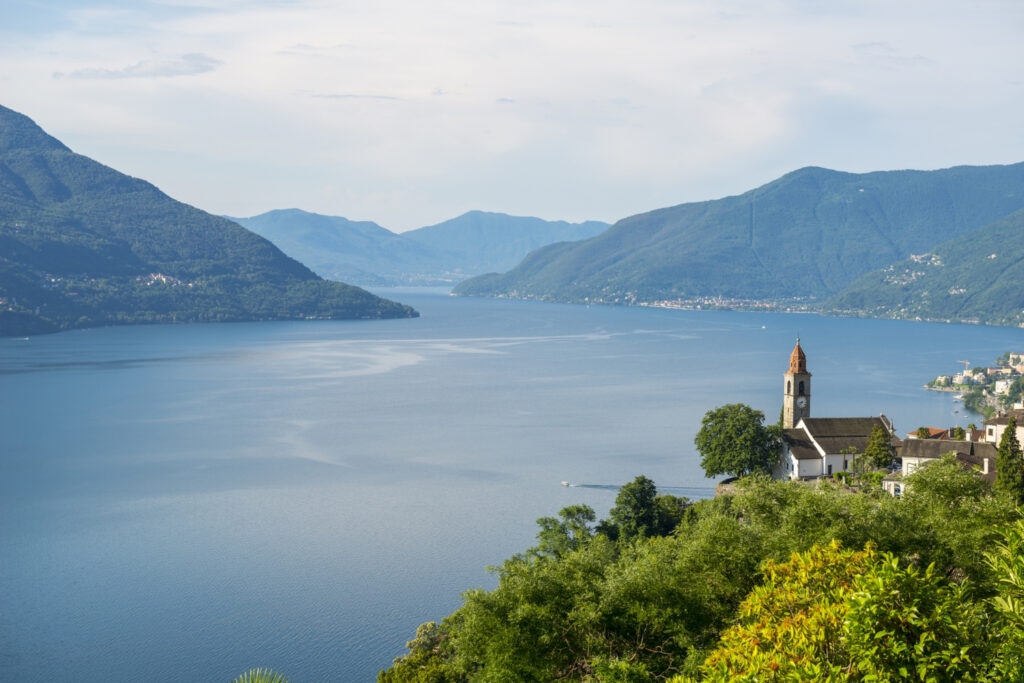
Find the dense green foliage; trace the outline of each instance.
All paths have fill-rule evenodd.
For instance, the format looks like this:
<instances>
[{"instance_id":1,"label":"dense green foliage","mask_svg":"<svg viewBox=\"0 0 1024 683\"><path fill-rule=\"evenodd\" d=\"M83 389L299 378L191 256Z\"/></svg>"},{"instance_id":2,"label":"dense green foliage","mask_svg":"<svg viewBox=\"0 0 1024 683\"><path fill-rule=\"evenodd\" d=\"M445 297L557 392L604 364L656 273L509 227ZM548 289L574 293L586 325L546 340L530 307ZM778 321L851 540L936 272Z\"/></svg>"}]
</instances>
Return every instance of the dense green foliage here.
<instances>
[{"instance_id":1,"label":"dense green foliage","mask_svg":"<svg viewBox=\"0 0 1024 683\"><path fill-rule=\"evenodd\" d=\"M933 248L937 244L972 231L1024 207L1024 167L1024 163L1009 166L959 167L936 171L902 171L850 174L819 168L803 168L741 195L662 209L621 220L604 233L580 243L553 245L537 250L510 272L466 281L456 288L456 293L473 296L513 296L552 300L632 303L714 296L753 299L816 297L821 301L866 273Z\"/></svg>"},{"instance_id":2,"label":"dense green foliage","mask_svg":"<svg viewBox=\"0 0 1024 683\"><path fill-rule=\"evenodd\" d=\"M876 317L977 322L1011 325L1024 325L1024 209L952 240L932 245L909 258L863 276L827 302L826 309L834 312L863 314Z\"/></svg>"},{"instance_id":3,"label":"dense green foliage","mask_svg":"<svg viewBox=\"0 0 1024 683\"><path fill-rule=\"evenodd\" d=\"M1019 504L1024 504L1024 454L1016 435L1016 419L1011 416L1001 437L998 449L996 467L997 473L996 488L1009 496Z\"/></svg>"},{"instance_id":4,"label":"dense green foliage","mask_svg":"<svg viewBox=\"0 0 1024 683\"><path fill-rule=\"evenodd\" d=\"M1021 516L1018 508L1004 496L994 495L978 474L948 457L908 476L904 498L894 499L879 490L854 494L826 482L817 488L753 476L739 482L739 494L687 505L671 533L609 537L585 505L564 509L560 517L540 519L539 546L496 567L498 588L466 592L463 606L439 623L426 625L410 644L410 652L380 677L380 681L648 681L683 676L716 680L714 652L730 646L728 631L770 616L740 609L753 604L756 588L764 601L780 600L780 568L798 553L828 569L837 581L860 561L866 569L821 602L821 619L831 619L826 612L843 612L828 637L811 638L806 647L836 653L816 662L848 665L835 680L926 680L898 673L908 660L925 657L927 672L948 671L929 680L951 680L950 675L1001 680L991 673L1008 661L1000 643L1024 631L1020 584L1008 583L1006 571L994 572L985 553L1005 542L1011 545L1002 561L1024 577L1024 542L1007 541L1007 528ZM804 585L796 577L784 579L800 603L788 603L793 614L818 607L816 582L833 580L819 573L803 571ZM654 507L648 480L641 478L615 505L647 512ZM999 618L984 606L999 596L1008 614ZM771 627L779 634L801 625L777 620ZM644 516L620 511L620 520ZM901 591L899 601L888 598L895 589ZM885 639L886 651L871 649ZM849 668L851 652L858 663Z\"/></svg>"},{"instance_id":5,"label":"dense green foliage","mask_svg":"<svg viewBox=\"0 0 1024 683\"><path fill-rule=\"evenodd\" d=\"M71 151L20 114L0 106L0 335L29 334L65 328L127 323L316 318L378 318L416 315L411 309L342 283L326 282L266 241L233 223L171 199L149 183L122 174Z\"/></svg>"},{"instance_id":6,"label":"dense green foliage","mask_svg":"<svg viewBox=\"0 0 1024 683\"><path fill-rule=\"evenodd\" d=\"M728 404L707 412L702 420L702 426L693 440L701 456L701 464L708 478L720 475L741 476L754 473L768 474L779 457L780 439L780 430L776 425L765 427L764 414L744 404Z\"/></svg>"},{"instance_id":7,"label":"dense green foliage","mask_svg":"<svg viewBox=\"0 0 1024 683\"><path fill-rule=\"evenodd\" d=\"M535 249L551 243L589 238L608 228L608 224L595 221L571 223L479 211L472 211L442 223L396 234L372 222L361 222L290 209L273 211L249 218L231 218L237 223L268 239L289 255L301 261L323 277L368 285L411 285L451 284L477 274L510 269Z\"/></svg>"},{"instance_id":8,"label":"dense green foliage","mask_svg":"<svg viewBox=\"0 0 1024 683\"><path fill-rule=\"evenodd\" d=\"M770 561L765 564L765 580L739 606L739 622L727 630L700 670L704 681L751 681L972 681L987 680L993 655L982 606L971 602L969 582L948 584L935 574L933 565L923 569L902 563L890 553L877 553L870 543L863 551L844 550L835 542L824 548L817 546L780 564Z\"/></svg>"}]
</instances>

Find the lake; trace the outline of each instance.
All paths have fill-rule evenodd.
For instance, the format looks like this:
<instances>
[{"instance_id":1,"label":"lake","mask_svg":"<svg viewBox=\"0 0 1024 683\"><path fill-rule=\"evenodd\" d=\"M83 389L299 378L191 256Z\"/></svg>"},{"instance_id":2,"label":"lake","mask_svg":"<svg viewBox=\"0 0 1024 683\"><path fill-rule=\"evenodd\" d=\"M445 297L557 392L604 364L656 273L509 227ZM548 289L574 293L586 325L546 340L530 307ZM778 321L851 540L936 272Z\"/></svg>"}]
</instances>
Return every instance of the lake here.
<instances>
[{"instance_id":1,"label":"lake","mask_svg":"<svg viewBox=\"0 0 1024 683\"><path fill-rule=\"evenodd\" d=\"M1024 331L1018 329L772 314L575 306L503 300L456 299L433 290L389 290L380 292L417 308L423 317L411 320L159 326L95 329L0 342L0 680L229 681L252 666L268 666L301 681L370 680L402 650L420 622L441 618L458 606L463 589L496 584L485 568L533 544L536 519L582 501L604 515L615 499L615 487L645 473L667 492L695 498L713 495L713 483L703 477L692 439L706 410L725 403L748 402L775 422L781 406L782 376L798 333L813 375L812 416L888 415L902 434L924 424L944 427L973 420L948 395L920 389L935 374L954 372L958 358L988 365L1006 349L1024 350Z\"/></svg>"}]
</instances>

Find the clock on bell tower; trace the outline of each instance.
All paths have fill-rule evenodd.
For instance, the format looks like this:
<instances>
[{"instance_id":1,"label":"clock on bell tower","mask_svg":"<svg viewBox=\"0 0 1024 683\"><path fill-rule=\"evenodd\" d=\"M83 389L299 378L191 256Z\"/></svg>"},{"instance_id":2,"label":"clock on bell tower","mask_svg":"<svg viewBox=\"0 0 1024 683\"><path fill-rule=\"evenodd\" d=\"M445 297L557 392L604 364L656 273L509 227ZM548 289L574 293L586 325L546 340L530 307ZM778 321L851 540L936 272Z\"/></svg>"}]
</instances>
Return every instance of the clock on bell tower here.
<instances>
[{"instance_id":1,"label":"clock on bell tower","mask_svg":"<svg viewBox=\"0 0 1024 683\"><path fill-rule=\"evenodd\" d=\"M784 375L783 427L787 429L793 429L802 417L810 417L810 384L811 376L806 367L806 356L800 345L799 336L789 359L789 369Z\"/></svg>"}]
</instances>

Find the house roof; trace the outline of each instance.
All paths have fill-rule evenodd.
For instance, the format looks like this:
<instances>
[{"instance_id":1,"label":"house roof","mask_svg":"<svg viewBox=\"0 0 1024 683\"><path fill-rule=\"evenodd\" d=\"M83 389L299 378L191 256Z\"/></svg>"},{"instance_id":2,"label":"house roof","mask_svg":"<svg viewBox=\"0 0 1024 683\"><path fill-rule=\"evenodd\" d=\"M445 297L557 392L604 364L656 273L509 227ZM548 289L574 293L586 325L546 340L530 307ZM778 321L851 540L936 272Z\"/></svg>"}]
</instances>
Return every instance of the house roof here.
<instances>
[{"instance_id":1,"label":"house roof","mask_svg":"<svg viewBox=\"0 0 1024 683\"><path fill-rule=\"evenodd\" d=\"M994 467L995 461L998 455L998 449L996 445L989 443L974 443L972 453L975 456L981 458L990 458L990 467Z\"/></svg>"},{"instance_id":2,"label":"house roof","mask_svg":"<svg viewBox=\"0 0 1024 683\"><path fill-rule=\"evenodd\" d=\"M808 438L803 429L785 429L783 432L783 439L794 457L799 460L820 459L821 455Z\"/></svg>"},{"instance_id":3,"label":"house roof","mask_svg":"<svg viewBox=\"0 0 1024 683\"><path fill-rule=\"evenodd\" d=\"M1007 425L1010 417L1014 417L1019 427L1024 421L1024 410L1019 409L1015 409L996 417L983 420L983 424L988 425Z\"/></svg>"},{"instance_id":4,"label":"house roof","mask_svg":"<svg viewBox=\"0 0 1024 683\"><path fill-rule=\"evenodd\" d=\"M989 458L989 470L988 474L982 474L984 467L984 458L988 456L962 454L958 454L956 458L959 463L966 468L977 470L982 480L986 481L990 484L995 484L996 476L995 462L994 458Z\"/></svg>"},{"instance_id":5,"label":"house roof","mask_svg":"<svg viewBox=\"0 0 1024 683\"><path fill-rule=\"evenodd\" d=\"M901 458L919 458L938 459L945 453L954 452L960 454L971 454L973 442L947 439L908 439L903 442L900 454Z\"/></svg>"},{"instance_id":6,"label":"house roof","mask_svg":"<svg viewBox=\"0 0 1024 683\"><path fill-rule=\"evenodd\" d=\"M928 431L928 436L924 438L932 439L949 437L949 429L945 429L934 427L925 427ZM914 438L920 438L917 430L907 433L907 436Z\"/></svg>"}]
</instances>

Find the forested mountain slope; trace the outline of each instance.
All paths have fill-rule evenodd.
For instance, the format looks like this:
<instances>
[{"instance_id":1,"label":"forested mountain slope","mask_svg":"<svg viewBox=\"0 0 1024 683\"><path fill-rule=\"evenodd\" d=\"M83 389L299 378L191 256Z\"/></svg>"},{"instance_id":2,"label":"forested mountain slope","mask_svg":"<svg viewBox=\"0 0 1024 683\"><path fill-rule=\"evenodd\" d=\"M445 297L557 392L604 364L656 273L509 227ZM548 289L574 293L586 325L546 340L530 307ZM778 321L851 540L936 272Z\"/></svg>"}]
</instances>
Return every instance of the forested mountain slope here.
<instances>
[{"instance_id":1,"label":"forested mountain slope","mask_svg":"<svg viewBox=\"0 0 1024 683\"><path fill-rule=\"evenodd\" d=\"M0 106L0 336L107 324L177 321L216 321L257 319L399 317L416 315L414 310L345 284L324 281L266 240L226 220L174 200L143 180L132 178L72 151L20 113Z\"/></svg>"},{"instance_id":2,"label":"forested mountain slope","mask_svg":"<svg viewBox=\"0 0 1024 683\"><path fill-rule=\"evenodd\" d=\"M761 299L807 297L821 300L835 293L860 276L992 222L1024 207L1024 163L1004 166L958 167L935 171L892 171L854 174L813 167L803 168L741 195L671 207L623 219L601 234L586 241L542 247L505 275L488 275L461 283L455 293L484 296L512 296L568 301L643 302L709 296Z\"/></svg>"},{"instance_id":3,"label":"forested mountain slope","mask_svg":"<svg viewBox=\"0 0 1024 683\"><path fill-rule=\"evenodd\" d=\"M826 310L835 313L850 313L881 317L992 323L1007 325L1024 325L1024 209L970 233L946 242L930 250L863 276L827 302Z\"/></svg>"}]
</instances>

